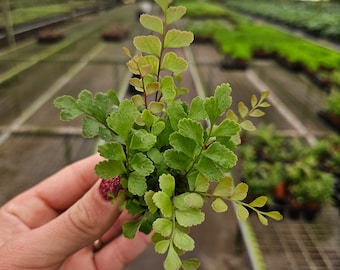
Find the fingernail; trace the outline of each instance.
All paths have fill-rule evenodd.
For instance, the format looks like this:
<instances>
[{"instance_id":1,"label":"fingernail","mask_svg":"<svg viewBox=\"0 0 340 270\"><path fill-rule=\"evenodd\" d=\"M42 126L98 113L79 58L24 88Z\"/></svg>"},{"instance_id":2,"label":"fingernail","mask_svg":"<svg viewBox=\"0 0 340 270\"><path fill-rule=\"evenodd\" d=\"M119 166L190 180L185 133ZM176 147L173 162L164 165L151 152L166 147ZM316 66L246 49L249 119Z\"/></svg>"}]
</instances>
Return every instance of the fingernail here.
<instances>
[{"instance_id":1,"label":"fingernail","mask_svg":"<svg viewBox=\"0 0 340 270\"><path fill-rule=\"evenodd\" d=\"M113 197L117 197L120 190L124 189L123 188L120 182L121 178L120 176L117 176L111 179L102 179L102 180L99 187L99 192L104 200L108 201L112 200Z\"/></svg>"}]
</instances>

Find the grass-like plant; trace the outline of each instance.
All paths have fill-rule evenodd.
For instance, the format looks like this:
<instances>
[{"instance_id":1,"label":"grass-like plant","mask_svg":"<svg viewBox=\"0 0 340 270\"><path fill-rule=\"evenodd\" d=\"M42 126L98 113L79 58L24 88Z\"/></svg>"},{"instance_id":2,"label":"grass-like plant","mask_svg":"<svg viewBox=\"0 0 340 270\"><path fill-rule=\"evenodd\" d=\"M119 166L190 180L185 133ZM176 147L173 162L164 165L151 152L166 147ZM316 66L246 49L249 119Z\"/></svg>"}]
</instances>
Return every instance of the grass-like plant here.
<instances>
[{"instance_id":1,"label":"grass-like plant","mask_svg":"<svg viewBox=\"0 0 340 270\"><path fill-rule=\"evenodd\" d=\"M153 31L152 35L134 37L133 41L138 53L132 54L127 48L123 48L128 58L127 68L138 77L131 78L130 83L141 93L130 98L119 101L115 92L111 90L93 95L89 90L83 90L76 99L68 95L59 97L55 101L56 107L61 108L61 119L67 121L83 115L83 134L87 139L97 136L104 141L98 148L100 155L106 159L98 164L95 169L98 176L105 179L116 178L120 190L118 195L121 207L138 218L123 225L123 234L129 238L133 238L137 230L147 233L154 232L153 237L156 252L167 255L164 262L164 268L168 270L181 269L198 269L199 259L182 260L180 256L185 252L193 250L195 243L189 234L190 227L203 223L205 216L202 208L207 199L211 199L211 207L217 212L224 212L228 210L228 202L235 203L239 220L246 220L249 214L248 209L255 211L263 224L268 225L267 217L279 220L283 218L277 211L263 212L259 209L266 204L267 198L262 195L249 204L242 201L247 196L248 186L244 183L235 184L229 171L236 165L237 157L234 152L240 142L239 135L242 129L251 130L256 129L248 117L261 117L264 113L261 108L270 106L265 100L269 93L263 92L260 97L252 96L250 107L241 102L236 113L230 110L232 101L230 84L224 83L217 86L213 96L205 98L197 96L188 104L178 98L189 90L181 87L181 74L188 68L188 62L176 54L175 49L189 46L194 38L191 32L176 29L176 22L187 12L184 6L170 6L171 0L154 0L163 12L160 17L144 14L139 17L143 28ZM114 201L117 194L109 194Z\"/></svg>"}]
</instances>

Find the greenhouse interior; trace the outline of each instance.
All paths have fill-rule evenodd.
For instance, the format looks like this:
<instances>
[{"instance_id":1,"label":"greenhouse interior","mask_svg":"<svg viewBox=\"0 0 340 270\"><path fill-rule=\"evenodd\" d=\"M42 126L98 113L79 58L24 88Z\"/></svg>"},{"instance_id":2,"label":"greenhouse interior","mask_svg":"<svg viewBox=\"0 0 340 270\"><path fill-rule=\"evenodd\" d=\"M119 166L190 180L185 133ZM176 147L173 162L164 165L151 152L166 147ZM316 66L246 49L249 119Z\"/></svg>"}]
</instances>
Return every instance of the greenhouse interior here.
<instances>
[{"instance_id":1,"label":"greenhouse interior","mask_svg":"<svg viewBox=\"0 0 340 270\"><path fill-rule=\"evenodd\" d=\"M269 270L337 270L340 266L340 0L51 0L1 0L0 19L0 173L0 269L16 269L22 255L29 269L51 269L28 264L30 260L49 264L48 258L36 254L35 246L17 239L33 239L34 233L68 215L71 223L82 215L92 220L92 225L73 225L80 230L95 231L111 214L98 209L75 208L100 180L99 193L112 202L108 207L120 211L105 230L60 260L59 269L68 269L69 258L75 258L78 250L88 249L98 241L104 246L93 246L92 260L105 251L112 269L136 269ZM83 193L71 200L72 187L78 184L66 175L49 177L90 155L97 158L83 172L79 169L72 171L85 181L92 175L92 185L79 184ZM39 209L29 196L35 196L49 207L53 197L62 206L54 208L53 217ZM150 243L142 250L134 252L140 234L148 235ZM125 252L135 254L128 256L109 249L114 243L126 243ZM20 244L25 247L16 253L16 261L12 262L7 249ZM112 225L117 232L104 242L105 233ZM48 189L51 198L43 202L42 188ZM40 220L32 224L26 221L30 218ZM105 181L115 186L104 186ZM97 218L89 216L92 210ZM53 239L53 234L44 236Z\"/></svg>"}]
</instances>

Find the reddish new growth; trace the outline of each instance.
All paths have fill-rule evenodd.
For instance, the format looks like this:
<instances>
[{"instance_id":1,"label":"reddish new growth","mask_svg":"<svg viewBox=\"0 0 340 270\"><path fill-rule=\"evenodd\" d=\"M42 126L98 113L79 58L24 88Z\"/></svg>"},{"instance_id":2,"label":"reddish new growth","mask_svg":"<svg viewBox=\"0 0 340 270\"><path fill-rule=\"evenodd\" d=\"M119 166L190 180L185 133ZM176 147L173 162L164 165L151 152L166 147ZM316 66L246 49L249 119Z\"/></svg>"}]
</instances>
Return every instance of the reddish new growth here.
<instances>
[{"instance_id":1,"label":"reddish new growth","mask_svg":"<svg viewBox=\"0 0 340 270\"><path fill-rule=\"evenodd\" d=\"M120 182L121 178L120 176L117 176L111 179L102 179L102 180L99 187L99 191L102 196L105 200L111 200L112 198L112 196L110 196L110 194L117 198L119 191L123 189L123 188Z\"/></svg>"}]
</instances>

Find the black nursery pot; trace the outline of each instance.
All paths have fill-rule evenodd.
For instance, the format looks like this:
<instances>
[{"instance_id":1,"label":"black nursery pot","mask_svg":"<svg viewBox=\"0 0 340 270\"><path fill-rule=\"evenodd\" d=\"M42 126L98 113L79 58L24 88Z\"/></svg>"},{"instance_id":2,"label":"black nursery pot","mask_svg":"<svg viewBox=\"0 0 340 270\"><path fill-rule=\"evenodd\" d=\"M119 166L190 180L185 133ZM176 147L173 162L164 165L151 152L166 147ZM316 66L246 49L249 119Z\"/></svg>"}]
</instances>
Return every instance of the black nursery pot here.
<instances>
[{"instance_id":1,"label":"black nursery pot","mask_svg":"<svg viewBox=\"0 0 340 270\"><path fill-rule=\"evenodd\" d=\"M340 116L335 116L337 115L332 114L329 112L323 110L318 112L319 117L324 121L336 131L339 133L340 133Z\"/></svg>"},{"instance_id":2,"label":"black nursery pot","mask_svg":"<svg viewBox=\"0 0 340 270\"><path fill-rule=\"evenodd\" d=\"M233 59L230 57L226 56L221 62L221 65L220 65L222 69L239 70L244 70L248 68L248 66L249 62L247 60L243 59Z\"/></svg>"},{"instance_id":3,"label":"black nursery pot","mask_svg":"<svg viewBox=\"0 0 340 270\"><path fill-rule=\"evenodd\" d=\"M310 203L305 203L302 210L303 210L303 216L306 221L311 221L315 220L315 219L321 210L321 204L316 202L308 202Z\"/></svg>"},{"instance_id":4,"label":"black nursery pot","mask_svg":"<svg viewBox=\"0 0 340 270\"><path fill-rule=\"evenodd\" d=\"M302 205L294 199L290 199L289 201L288 208L288 215L290 219L296 220L300 218L302 209Z\"/></svg>"}]
</instances>

